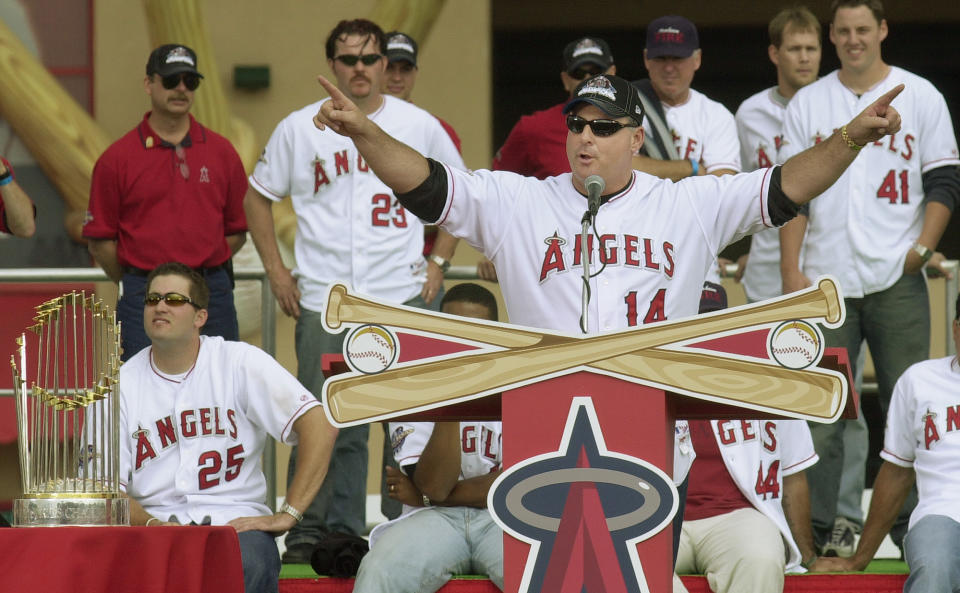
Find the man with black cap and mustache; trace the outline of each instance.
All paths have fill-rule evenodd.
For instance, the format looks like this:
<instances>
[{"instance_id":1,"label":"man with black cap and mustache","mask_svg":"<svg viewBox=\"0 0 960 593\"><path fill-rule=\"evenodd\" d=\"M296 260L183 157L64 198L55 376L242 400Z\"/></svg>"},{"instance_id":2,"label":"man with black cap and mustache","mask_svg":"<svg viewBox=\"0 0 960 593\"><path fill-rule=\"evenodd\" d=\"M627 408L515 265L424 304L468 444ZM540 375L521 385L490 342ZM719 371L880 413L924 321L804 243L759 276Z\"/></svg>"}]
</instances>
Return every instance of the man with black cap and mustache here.
<instances>
[{"instance_id":1,"label":"man with black cap and mustache","mask_svg":"<svg viewBox=\"0 0 960 593\"><path fill-rule=\"evenodd\" d=\"M253 239L281 309L297 319L296 342L299 380L319 398L324 378L318 363L323 353L342 353L342 335L326 333L321 325L329 286L336 281L348 281L355 290L387 301L425 308L436 299L443 274L428 273L428 267L446 268L454 251L439 253L439 240L427 260L423 257L424 225L398 202L392 190L374 173L351 140L330 132L320 133L310 122L322 103L318 101L293 112L277 125L254 170L244 203ZM326 63L336 79L339 93L384 129L418 151L463 169L464 165L457 149L436 118L416 105L381 93L388 44L380 27L367 19L343 20L330 33L326 42ZM326 482L308 509L299 509L306 518L286 535L285 563L307 563L315 546L329 531L360 535L364 532L368 425L340 430ZM280 256L271 212L273 204L290 195L297 216L296 269L287 268ZM295 471L297 451L294 447L288 473Z\"/></svg>"},{"instance_id":2,"label":"man with black cap and mustache","mask_svg":"<svg viewBox=\"0 0 960 593\"><path fill-rule=\"evenodd\" d=\"M147 62L143 86L152 106L139 125L107 149L98 160L93 171L89 207L83 229L90 253L111 279L121 287L116 313L120 324L124 361L151 343L143 329L143 302L148 272L164 262L179 261L201 273L210 287L209 318L202 333L236 341L239 337L232 282L231 258L245 242L247 226L242 204L247 185L243 164L229 140L198 123L190 113L196 92L204 76L198 71L196 52L181 44L167 44L154 49Z\"/></svg>"}]
</instances>

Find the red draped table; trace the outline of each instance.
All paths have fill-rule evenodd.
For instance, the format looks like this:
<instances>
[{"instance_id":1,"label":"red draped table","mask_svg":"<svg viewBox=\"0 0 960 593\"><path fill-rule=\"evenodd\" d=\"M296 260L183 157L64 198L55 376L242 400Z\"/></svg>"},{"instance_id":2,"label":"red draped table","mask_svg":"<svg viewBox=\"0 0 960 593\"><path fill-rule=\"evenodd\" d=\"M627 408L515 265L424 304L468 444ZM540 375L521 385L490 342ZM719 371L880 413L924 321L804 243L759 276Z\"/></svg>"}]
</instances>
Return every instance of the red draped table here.
<instances>
[{"instance_id":1,"label":"red draped table","mask_svg":"<svg viewBox=\"0 0 960 593\"><path fill-rule=\"evenodd\" d=\"M0 529L0 590L5 592L148 593L241 593L244 587L240 551L236 531L231 527L177 526L165 527L73 527Z\"/></svg>"}]
</instances>

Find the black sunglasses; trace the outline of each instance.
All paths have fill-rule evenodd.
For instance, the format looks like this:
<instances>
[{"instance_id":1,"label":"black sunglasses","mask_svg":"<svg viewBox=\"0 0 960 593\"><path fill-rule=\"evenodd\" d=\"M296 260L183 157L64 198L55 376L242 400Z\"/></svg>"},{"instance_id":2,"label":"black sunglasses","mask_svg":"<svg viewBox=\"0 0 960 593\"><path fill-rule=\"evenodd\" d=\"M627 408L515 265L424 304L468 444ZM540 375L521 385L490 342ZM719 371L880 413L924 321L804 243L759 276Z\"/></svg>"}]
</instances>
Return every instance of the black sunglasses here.
<instances>
[{"instance_id":1,"label":"black sunglasses","mask_svg":"<svg viewBox=\"0 0 960 593\"><path fill-rule=\"evenodd\" d=\"M566 121L567 129L576 134L582 133L585 127L589 125L594 135L600 137L610 136L626 127L638 127L638 124L624 124L615 120L603 119L588 120L572 114L568 114Z\"/></svg>"},{"instance_id":2,"label":"black sunglasses","mask_svg":"<svg viewBox=\"0 0 960 593\"><path fill-rule=\"evenodd\" d=\"M575 80L581 80L588 77L592 77L601 74L605 70L598 67L579 67L567 73L568 75Z\"/></svg>"},{"instance_id":3,"label":"black sunglasses","mask_svg":"<svg viewBox=\"0 0 960 593\"><path fill-rule=\"evenodd\" d=\"M183 81L184 85L188 90L193 91L197 89L201 80L197 74L191 73L179 73L161 77L162 84L164 88L170 90L174 89L179 85L181 80Z\"/></svg>"},{"instance_id":4,"label":"black sunglasses","mask_svg":"<svg viewBox=\"0 0 960 593\"><path fill-rule=\"evenodd\" d=\"M383 56L380 54L367 54L361 55L345 54L334 57L334 60L340 61L340 62L349 67L353 67L360 61L367 66L371 66L380 60Z\"/></svg>"},{"instance_id":5,"label":"black sunglasses","mask_svg":"<svg viewBox=\"0 0 960 593\"><path fill-rule=\"evenodd\" d=\"M155 293L146 294L144 301L146 306L154 306L160 303L161 300L171 306L178 307L188 303L197 309L202 309L190 297L174 292L169 292L165 294Z\"/></svg>"}]
</instances>

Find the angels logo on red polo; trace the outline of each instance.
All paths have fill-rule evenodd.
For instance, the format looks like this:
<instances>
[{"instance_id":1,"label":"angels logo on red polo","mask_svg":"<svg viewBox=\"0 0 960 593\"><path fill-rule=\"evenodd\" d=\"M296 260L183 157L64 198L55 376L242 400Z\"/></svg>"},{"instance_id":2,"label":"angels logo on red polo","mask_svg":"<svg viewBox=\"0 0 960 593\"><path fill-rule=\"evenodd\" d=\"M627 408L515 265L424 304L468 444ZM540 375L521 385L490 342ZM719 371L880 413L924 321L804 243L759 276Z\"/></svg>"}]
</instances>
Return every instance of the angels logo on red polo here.
<instances>
[{"instance_id":1,"label":"angels logo on red polo","mask_svg":"<svg viewBox=\"0 0 960 593\"><path fill-rule=\"evenodd\" d=\"M637 543L654 536L668 525L678 509L679 497L671 478L654 465L638 458L607 450L591 397L575 397L572 404L558 451L528 459L509 468L496 480L488 496L488 507L495 521L510 535L531 545L519 592L560 591L603 591L607 593L637 593L648 591L637 551Z\"/></svg>"}]
</instances>

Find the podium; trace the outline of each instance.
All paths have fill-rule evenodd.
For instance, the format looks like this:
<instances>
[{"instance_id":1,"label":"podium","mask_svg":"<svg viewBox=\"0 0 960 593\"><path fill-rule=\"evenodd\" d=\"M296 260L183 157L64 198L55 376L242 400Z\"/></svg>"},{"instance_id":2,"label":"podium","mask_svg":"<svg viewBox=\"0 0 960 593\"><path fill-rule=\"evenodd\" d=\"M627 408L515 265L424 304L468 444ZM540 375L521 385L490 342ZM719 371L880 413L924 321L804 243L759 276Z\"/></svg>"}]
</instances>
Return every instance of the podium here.
<instances>
[{"instance_id":1,"label":"podium","mask_svg":"<svg viewBox=\"0 0 960 593\"><path fill-rule=\"evenodd\" d=\"M785 417L697 399L587 371L581 371L490 396L394 418L421 421L503 420L503 466L505 471L544 456L563 457L570 454L564 438L571 420L584 405L591 406L597 419L600 445L590 466L601 471L608 477L617 469L600 467L610 460L600 452L614 453L617 461L629 456L655 466L667 476L672 475L675 419L776 419ZM535 591L532 581L543 580L542 591L602 592L629 591L672 592L672 534L668 519L656 533L640 533L636 524L608 530L608 536L599 542L603 529L584 521L575 525L579 532L558 542L559 524L572 486L580 484L576 503L597 515L597 509L580 503L585 496L599 502L602 509L617 508L616 516L637 511L630 506L643 502L626 488L615 484L588 485L554 480L526 492L534 509L526 509L537 521L552 524L528 530L543 539L504 534L504 570L505 592ZM841 418L856 418L858 407L848 356L844 348L827 348L819 366L842 373L847 379L849 395ZM327 377L350 370L341 355L323 355L322 369ZM757 346L748 339L716 346L741 352L751 352ZM525 580L525 568L532 553L538 554ZM635 575L639 566L643 582L622 577ZM415 340L411 344L415 350L421 343ZM604 509L602 516L606 522L609 512ZM602 577L591 581L591 573ZM419 355L408 350L413 359Z\"/></svg>"},{"instance_id":2,"label":"podium","mask_svg":"<svg viewBox=\"0 0 960 593\"><path fill-rule=\"evenodd\" d=\"M343 285L330 288L324 326L336 333L343 323L357 324L343 342L353 373L325 382L322 397L330 421L341 427L378 420L470 420L503 418L503 471L488 494L488 509L504 530L505 592L612 593L669 593L672 589L672 532L668 527L680 504L672 479L676 419L802 418L826 422L857 415L846 352L824 352L822 334L807 319L821 320L833 328L844 321L843 303L832 279L821 279L815 287L774 301L608 334L576 336L434 314L401 306L387 305L349 294ZM333 372L348 365L327 360L324 364ZM816 363L829 370L810 370ZM441 344L454 344L446 354Z\"/></svg>"}]
</instances>

